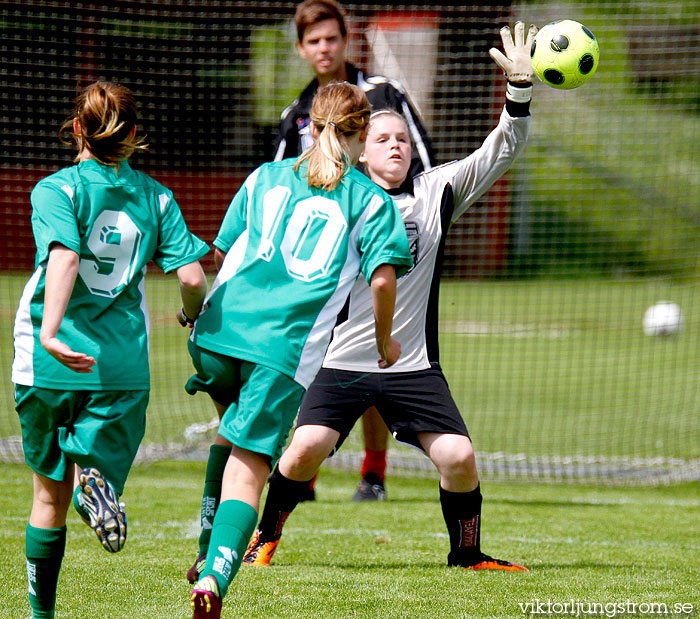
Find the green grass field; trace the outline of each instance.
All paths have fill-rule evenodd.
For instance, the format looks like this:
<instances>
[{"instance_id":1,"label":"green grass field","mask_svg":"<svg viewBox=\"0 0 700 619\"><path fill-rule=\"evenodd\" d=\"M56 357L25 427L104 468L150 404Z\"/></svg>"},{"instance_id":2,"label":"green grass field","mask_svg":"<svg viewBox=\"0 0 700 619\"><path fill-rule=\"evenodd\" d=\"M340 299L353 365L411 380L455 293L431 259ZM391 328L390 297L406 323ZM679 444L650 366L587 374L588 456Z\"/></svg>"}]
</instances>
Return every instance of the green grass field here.
<instances>
[{"instance_id":1,"label":"green grass field","mask_svg":"<svg viewBox=\"0 0 700 619\"><path fill-rule=\"evenodd\" d=\"M288 521L285 535L270 568L243 568L229 591L223 618L340 617L462 618L523 617L519 604L551 602L666 604L671 611L674 604L693 605L693 612L681 616L698 616L700 573L700 483L658 488L610 488L522 483L484 483L482 548L488 553L527 564L531 573L471 573L445 566L448 544L434 480L388 479L389 500L381 505L349 502L356 480L353 474L324 469L317 485L318 501L300 505ZM70 513L67 550L60 581L57 619L104 617L167 619L188 617L189 586L183 577L196 552L197 520L205 463L166 461L133 469L125 494L130 529L127 545L119 555L110 555L100 547L92 532ZM31 475L23 465L4 465L0 486L0 548L2 595L0 619L16 619L28 615L24 566L24 529L31 502Z\"/></svg>"},{"instance_id":2,"label":"green grass field","mask_svg":"<svg viewBox=\"0 0 700 619\"><path fill-rule=\"evenodd\" d=\"M445 281L441 302L441 360L456 400L464 416L478 452L534 457L625 458L646 461L661 459L691 462L700 458L700 419L696 413L700 404L697 357L700 346L700 282L696 280L540 280L523 282ZM213 409L205 396L187 397L182 386L192 371L185 344L187 333L175 324L173 316L178 307L175 279L149 275L147 288L151 318L152 393L145 444L183 444L185 427L212 420ZM9 376L13 316L26 276L0 277L0 308L3 336L8 343L0 353L0 361L7 370L0 381L0 394L6 405L0 419L0 439L19 435L19 425L12 407L12 387ZM647 337L640 326L645 308L662 298L679 302L684 314L684 330L676 337ZM352 435L346 449L360 450L360 438ZM398 453L413 453L406 448L394 447Z\"/></svg>"}]
</instances>

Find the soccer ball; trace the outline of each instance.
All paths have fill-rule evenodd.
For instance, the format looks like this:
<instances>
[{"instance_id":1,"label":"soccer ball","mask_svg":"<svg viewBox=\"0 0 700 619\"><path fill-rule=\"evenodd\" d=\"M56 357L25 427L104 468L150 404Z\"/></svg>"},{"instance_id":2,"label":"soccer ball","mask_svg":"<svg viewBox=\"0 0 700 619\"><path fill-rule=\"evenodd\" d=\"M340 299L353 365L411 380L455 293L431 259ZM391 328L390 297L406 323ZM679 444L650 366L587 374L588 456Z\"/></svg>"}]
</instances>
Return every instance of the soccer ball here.
<instances>
[{"instance_id":1,"label":"soccer ball","mask_svg":"<svg viewBox=\"0 0 700 619\"><path fill-rule=\"evenodd\" d=\"M578 22L571 20L559 20L548 24L539 31L533 41L530 53L533 69L542 82L556 89L572 89L580 86L593 76L599 63L599 46L594 34L587 28Z\"/></svg>"},{"instance_id":2,"label":"soccer ball","mask_svg":"<svg viewBox=\"0 0 700 619\"><path fill-rule=\"evenodd\" d=\"M644 333L650 336L669 335L673 335L677 333L681 330L683 323L683 317L679 306L675 303L667 301L661 301L648 308L643 317L643 325Z\"/></svg>"}]
</instances>

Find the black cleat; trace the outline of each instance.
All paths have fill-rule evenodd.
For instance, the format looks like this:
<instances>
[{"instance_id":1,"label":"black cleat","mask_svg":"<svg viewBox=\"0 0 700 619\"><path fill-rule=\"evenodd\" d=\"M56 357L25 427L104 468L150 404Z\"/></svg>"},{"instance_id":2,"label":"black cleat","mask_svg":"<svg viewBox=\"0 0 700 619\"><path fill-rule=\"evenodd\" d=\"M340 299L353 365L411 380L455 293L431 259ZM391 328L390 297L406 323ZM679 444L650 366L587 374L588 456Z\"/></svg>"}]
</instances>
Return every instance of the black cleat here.
<instances>
[{"instance_id":1,"label":"black cleat","mask_svg":"<svg viewBox=\"0 0 700 619\"><path fill-rule=\"evenodd\" d=\"M367 473L360 482L356 491L356 492L352 498L353 501L384 501L386 498L386 491L382 480L374 473Z\"/></svg>"}]
</instances>

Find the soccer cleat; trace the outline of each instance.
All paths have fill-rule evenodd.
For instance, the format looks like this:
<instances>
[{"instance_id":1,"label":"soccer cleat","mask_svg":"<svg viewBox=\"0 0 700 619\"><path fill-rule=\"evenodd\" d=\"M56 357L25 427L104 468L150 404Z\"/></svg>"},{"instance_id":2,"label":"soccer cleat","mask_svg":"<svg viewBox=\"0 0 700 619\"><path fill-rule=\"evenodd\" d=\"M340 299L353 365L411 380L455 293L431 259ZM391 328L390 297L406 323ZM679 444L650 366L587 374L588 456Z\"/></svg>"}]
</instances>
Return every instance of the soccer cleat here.
<instances>
[{"instance_id":1,"label":"soccer cleat","mask_svg":"<svg viewBox=\"0 0 700 619\"><path fill-rule=\"evenodd\" d=\"M121 550L125 544L127 532L127 519L124 511L113 488L97 469L89 467L82 470L79 476L79 482L81 494L83 501L83 506L89 515L91 527L106 550L115 553Z\"/></svg>"},{"instance_id":2,"label":"soccer cleat","mask_svg":"<svg viewBox=\"0 0 700 619\"><path fill-rule=\"evenodd\" d=\"M203 571L206 564L206 554L198 556L195 560L194 564L189 568L186 574L187 581L191 584L197 583Z\"/></svg>"},{"instance_id":3,"label":"soccer cleat","mask_svg":"<svg viewBox=\"0 0 700 619\"><path fill-rule=\"evenodd\" d=\"M386 491L382 480L375 473L367 473L359 484L356 492L352 498L353 501L384 501L386 498Z\"/></svg>"},{"instance_id":4,"label":"soccer cleat","mask_svg":"<svg viewBox=\"0 0 700 619\"><path fill-rule=\"evenodd\" d=\"M193 619L220 619L221 616L222 602L219 592L218 584L214 576L209 575L198 581L191 593L190 602L193 613Z\"/></svg>"},{"instance_id":5,"label":"soccer cleat","mask_svg":"<svg viewBox=\"0 0 700 619\"><path fill-rule=\"evenodd\" d=\"M274 540L266 540L259 529L256 529L245 554L242 563L248 565L258 567L269 566L272 557L280 541L280 537Z\"/></svg>"},{"instance_id":6,"label":"soccer cleat","mask_svg":"<svg viewBox=\"0 0 700 619\"><path fill-rule=\"evenodd\" d=\"M450 562L448 558L448 566L457 566L467 570L489 570L512 571L521 571L528 572L529 569L521 565L503 560L495 559L482 553L475 561L471 561L467 564L460 562Z\"/></svg>"}]
</instances>

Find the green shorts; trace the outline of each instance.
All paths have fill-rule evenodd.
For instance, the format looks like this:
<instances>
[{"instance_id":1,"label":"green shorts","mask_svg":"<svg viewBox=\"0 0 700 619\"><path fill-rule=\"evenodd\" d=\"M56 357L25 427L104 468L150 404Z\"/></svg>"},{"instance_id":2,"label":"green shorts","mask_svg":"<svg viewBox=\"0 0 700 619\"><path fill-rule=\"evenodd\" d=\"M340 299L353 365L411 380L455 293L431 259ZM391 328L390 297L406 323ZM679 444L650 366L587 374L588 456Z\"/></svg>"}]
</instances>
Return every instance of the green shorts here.
<instances>
[{"instance_id":1,"label":"green shorts","mask_svg":"<svg viewBox=\"0 0 700 619\"><path fill-rule=\"evenodd\" d=\"M228 407L223 416L218 432L221 436L240 448L269 456L271 460L271 468L280 457L305 392L304 388L289 377L265 366L223 355L200 348L189 341L188 346L196 372L188 381L185 388L191 396L198 391L206 392L218 403Z\"/></svg>"},{"instance_id":2,"label":"green shorts","mask_svg":"<svg viewBox=\"0 0 700 619\"><path fill-rule=\"evenodd\" d=\"M72 462L82 468L95 466L107 478L119 495L123 492L125 482L145 432L146 413L149 397L149 390L119 391L68 391L16 385L15 390L16 409L19 415L22 432L25 461L36 473L57 481L65 480Z\"/></svg>"}]
</instances>

